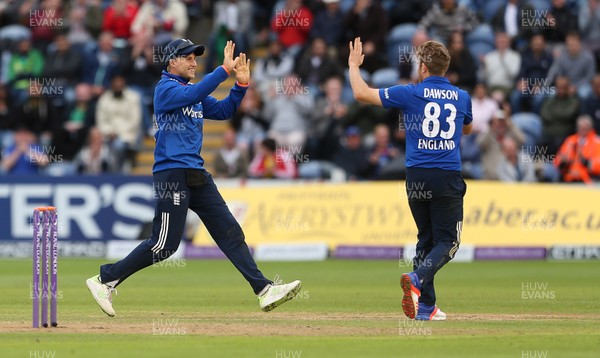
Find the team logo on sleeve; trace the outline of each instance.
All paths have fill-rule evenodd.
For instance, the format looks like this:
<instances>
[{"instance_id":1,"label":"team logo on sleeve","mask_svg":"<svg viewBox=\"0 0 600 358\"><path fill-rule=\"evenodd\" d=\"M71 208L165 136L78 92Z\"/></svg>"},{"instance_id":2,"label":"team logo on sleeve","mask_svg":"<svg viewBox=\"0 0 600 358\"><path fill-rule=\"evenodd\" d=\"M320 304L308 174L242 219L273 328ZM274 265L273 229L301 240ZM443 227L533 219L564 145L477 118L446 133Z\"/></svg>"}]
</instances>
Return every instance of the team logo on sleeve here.
<instances>
[{"instance_id":1,"label":"team logo on sleeve","mask_svg":"<svg viewBox=\"0 0 600 358\"><path fill-rule=\"evenodd\" d=\"M385 99L389 99L390 98L389 95L389 88L385 88L384 91L384 95Z\"/></svg>"}]
</instances>

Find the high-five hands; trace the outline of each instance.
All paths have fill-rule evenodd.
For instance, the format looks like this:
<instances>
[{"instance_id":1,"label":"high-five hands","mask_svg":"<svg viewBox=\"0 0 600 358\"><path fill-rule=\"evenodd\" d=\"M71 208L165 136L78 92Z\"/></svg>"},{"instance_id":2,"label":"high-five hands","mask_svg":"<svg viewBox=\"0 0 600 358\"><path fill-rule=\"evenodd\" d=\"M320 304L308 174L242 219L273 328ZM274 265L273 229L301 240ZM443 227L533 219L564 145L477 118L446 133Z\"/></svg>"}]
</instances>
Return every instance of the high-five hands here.
<instances>
[{"instance_id":1,"label":"high-five hands","mask_svg":"<svg viewBox=\"0 0 600 358\"><path fill-rule=\"evenodd\" d=\"M250 79L250 59L246 59L246 55L242 52L239 56L239 61L233 70L236 76L237 82L244 85L248 84Z\"/></svg>"},{"instance_id":2,"label":"high-five hands","mask_svg":"<svg viewBox=\"0 0 600 358\"><path fill-rule=\"evenodd\" d=\"M223 65L228 72L232 71L237 65L240 59L239 56L234 59L233 57L235 46L235 44L231 41L227 41L227 43L224 49L224 54Z\"/></svg>"}]
</instances>

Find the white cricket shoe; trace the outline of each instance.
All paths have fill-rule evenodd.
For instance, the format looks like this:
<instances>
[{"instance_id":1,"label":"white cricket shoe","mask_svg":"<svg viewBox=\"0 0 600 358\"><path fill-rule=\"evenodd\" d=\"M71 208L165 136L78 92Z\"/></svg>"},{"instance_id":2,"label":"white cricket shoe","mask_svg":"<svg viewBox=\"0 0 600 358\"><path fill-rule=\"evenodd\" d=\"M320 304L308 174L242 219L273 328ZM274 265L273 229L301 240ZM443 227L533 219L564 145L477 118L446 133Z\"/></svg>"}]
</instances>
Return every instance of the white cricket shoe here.
<instances>
[{"instance_id":1,"label":"white cricket shoe","mask_svg":"<svg viewBox=\"0 0 600 358\"><path fill-rule=\"evenodd\" d=\"M117 293L116 289L105 284L100 281L100 275L96 275L86 280L86 284L92 295L104 313L105 312L109 317L114 317L116 313L112 306L112 293L118 294Z\"/></svg>"},{"instance_id":2,"label":"white cricket shoe","mask_svg":"<svg viewBox=\"0 0 600 358\"><path fill-rule=\"evenodd\" d=\"M302 282L297 280L287 284L276 284L270 285L263 294L258 296L260 307L262 311L267 312L272 310L284 303L294 298L301 288Z\"/></svg>"}]
</instances>

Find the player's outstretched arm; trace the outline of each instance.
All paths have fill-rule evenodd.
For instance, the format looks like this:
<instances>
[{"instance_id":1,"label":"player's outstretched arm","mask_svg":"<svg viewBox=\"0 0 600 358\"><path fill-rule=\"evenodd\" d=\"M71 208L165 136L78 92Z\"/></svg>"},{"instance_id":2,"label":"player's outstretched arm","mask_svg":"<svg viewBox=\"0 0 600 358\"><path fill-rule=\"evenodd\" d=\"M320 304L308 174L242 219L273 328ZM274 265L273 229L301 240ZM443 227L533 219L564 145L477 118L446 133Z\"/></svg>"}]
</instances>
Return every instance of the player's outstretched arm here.
<instances>
[{"instance_id":1,"label":"player's outstretched arm","mask_svg":"<svg viewBox=\"0 0 600 358\"><path fill-rule=\"evenodd\" d=\"M350 51L348 61L350 82L354 97L358 101L364 102L375 105L382 106L382 104L378 89L370 88L366 82L361 77L359 68L364 59L364 55L362 52L362 44L358 36L354 41L349 43Z\"/></svg>"}]
</instances>

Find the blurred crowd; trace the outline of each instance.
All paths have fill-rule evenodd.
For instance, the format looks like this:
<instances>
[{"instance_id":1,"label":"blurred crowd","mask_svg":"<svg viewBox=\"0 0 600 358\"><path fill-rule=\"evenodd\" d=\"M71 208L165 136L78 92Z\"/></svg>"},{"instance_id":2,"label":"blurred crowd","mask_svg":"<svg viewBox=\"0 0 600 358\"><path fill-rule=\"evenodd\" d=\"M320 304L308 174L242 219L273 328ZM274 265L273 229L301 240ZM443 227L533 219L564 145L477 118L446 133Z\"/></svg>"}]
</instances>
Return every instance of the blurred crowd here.
<instances>
[{"instance_id":1,"label":"blurred crowd","mask_svg":"<svg viewBox=\"0 0 600 358\"><path fill-rule=\"evenodd\" d=\"M405 178L404 133L416 122L399 111L364 105L353 100L347 76L348 40L361 36L365 57L362 76L375 88L417 82L415 48L431 38L447 45L452 58L447 76L450 82L472 93L474 133L461 141L464 177L475 179L535 182L594 182L600 178L600 74L600 0L221 0L7 0L0 5L0 143L2 150L1 173L41 173L52 175L130 172L142 139L153 134L152 111L153 88L164 68L160 48L176 37L200 38L209 50L200 60L208 73L221 63L224 43L233 38L237 51L262 54L253 60L253 82L223 137L223 145L212 159L216 177L294 178L346 180L384 180ZM200 34L190 25L203 22L210 33Z\"/></svg>"}]
</instances>

